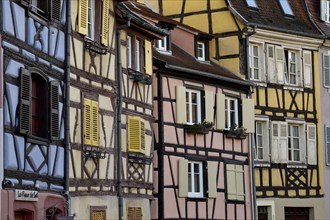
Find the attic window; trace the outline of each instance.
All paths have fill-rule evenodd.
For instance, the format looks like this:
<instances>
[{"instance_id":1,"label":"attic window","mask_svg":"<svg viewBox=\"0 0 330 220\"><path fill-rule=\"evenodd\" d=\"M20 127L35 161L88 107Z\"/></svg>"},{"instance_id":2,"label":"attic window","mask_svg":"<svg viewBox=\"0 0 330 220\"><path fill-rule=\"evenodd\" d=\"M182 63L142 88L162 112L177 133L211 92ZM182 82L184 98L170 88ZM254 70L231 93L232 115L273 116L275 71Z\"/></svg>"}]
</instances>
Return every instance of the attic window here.
<instances>
[{"instance_id":1,"label":"attic window","mask_svg":"<svg viewBox=\"0 0 330 220\"><path fill-rule=\"evenodd\" d=\"M258 8L258 7L255 0L246 0L247 5L250 7L254 8Z\"/></svg>"},{"instance_id":2,"label":"attic window","mask_svg":"<svg viewBox=\"0 0 330 220\"><path fill-rule=\"evenodd\" d=\"M293 12L289 3L288 0L279 0L279 2L283 11L285 15L294 16Z\"/></svg>"}]
</instances>

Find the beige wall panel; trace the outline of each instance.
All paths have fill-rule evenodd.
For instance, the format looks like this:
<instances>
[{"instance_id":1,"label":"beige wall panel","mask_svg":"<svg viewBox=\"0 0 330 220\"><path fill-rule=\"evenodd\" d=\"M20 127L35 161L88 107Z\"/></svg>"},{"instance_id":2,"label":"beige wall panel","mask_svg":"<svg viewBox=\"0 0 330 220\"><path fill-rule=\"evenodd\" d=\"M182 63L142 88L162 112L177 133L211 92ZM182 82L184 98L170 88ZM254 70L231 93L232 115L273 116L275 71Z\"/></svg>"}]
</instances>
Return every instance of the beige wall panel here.
<instances>
[{"instance_id":1,"label":"beige wall panel","mask_svg":"<svg viewBox=\"0 0 330 220\"><path fill-rule=\"evenodd\" d=\"M272 169L271 174L272 172L272 186L282 186L281 176L280 174L280 170L278 169ZM284 180L285 183L285 176L283 176Z\"/></svg>"},{"instance_id":2,"label":"beige wall panel","mask_svg":"<svg viewBox=\"0 0 330 220\"><path fill-rule=\"evenodd\" d=\"M220 56L233 55L239 54L239 44L238 37L236 36L232 36L230 37L220 38L219 40L219 44Z\"/></svg>"},{"instance_id":3,"label":"beige wall panel","mask_svg":"<svg viewBox=\"0 0 330 220\"><path fill-rule=\"evenodd\" d=\"M77 75L76 75L72 73L70 73L70 79L77 80ZM72 57L72 56L71 55L71 57Z\"/></svg>"},{"instance_id":4,"label":"beige wall panel","mask_svg":"<svg viewBox=\"0 0 330 220\"><path fill-rule=\"evenodd\" d=\"M233 17L229 11L222 11L224 12L213 13L212 16L212 21L220 21L218 22L214 22L213 28L213 32L216 33L221 33L228 32L237 31L237 28L235 23ZM221 25L219 25L219 22L221 22Z\"/></svg>"},{"instance_id":5,"label":"beige wall panel","mask_svg":"<svg viewBox=\"0 0 330 220\"><path fill-rule=\"evenodd\" d=\"M74 169L72 166L72 164L70 161L70 178L73 178L73 169L76 171L75 172L76 178L79 179L81 178L81 151L77 150L72 150L71 159L73 161L74 167ZM71 169L72 168L72 171Z\"/></svg>"},{"instance_id":6,"label":"beige wall panel","mask_svg":"<svg viewBox=\"0 0 330 220\"><path fill-rule=\"evenodd\" d=\"M188 16L184 17L183 23L184 23L195 28L204 32L209 32L208 25L208 16L205 12L204 14L195 15L191 16Z\"/></svg>"},{"instance_id":7,"label":"beige wall panel","mask_svg":"<svg viewBox=\"0 0 330 220\"><path fill-rule=\"evenodd\" d=\"M295 197L297 194L295 190L288 190L288 196L291 197Z\"/></svg>"},{"instance_id":8,"label":"beige wall panel","mask_svg":"<svg viewBox=\"0 0 330 220\"><path fill-rule=\"evenodd\" d=\"M263 183L264 186L269 186L270 185L269 178L269 173L268 169L263 169L262 173Z\"/></svg>"},{"instance_id":9,"label":"beige wall panel","mask_svg":"<svg viewBox=\"0 0 330 220\"><path fill-rule=\"evenodd\" d=\"M91 175L96 168L96 166L92 159L88 159L86 163L85 164L86 169L88 174L89 174L90 177ZM86 174L84 174L84 179L88 178Z\"/></svg>"},{"instance_id":10,"label":"beige wall panel","mask_svg":"<svg viewBox=\"0 0 330 220\"><path fill-rule=\"evenodd\" d=\"M107 170L108 157L111 155L107 154L105 159L99 159L99 167L100 179L104 179L106 178ZM109 169L113 168L109 166Z\"/></svg>"},{"instance_id":11,"label":"beige wall panel","mask_svg":"<svg viewBox=\"0 0 330 220\"><path fill-rule=\"evenodd\" d=\"M127 61L126 46L121 45L121 58L122 66L125 68L127 68ZM121 40L123 40L127 41L126 40L125 38L123 39ZM121 35L121 38L123 38L123 35Z\"/></svg>"},{"instance_id":12,"label":"beige wall panel","mask_svg":"<svg viewBox=\"0 0 330 220\"><path fill-rule=\"evenodd\" d=\"M213 9L218 9L222 8L227 7L227 6L225 1L214 0L212 0L210 1L211 9L215 10Z\"/></svg>"},{"instance_id":13,"label":"beige wall panel","mask_svg":"<svg viewBox=\"0 0 330 220\"><path fill-rule=\"evenodd\" d=\"M150 85L148 86L146 86L146 93L145 91L146 96L146 100L145 100L147 104L152 104L153 99L152 94L152 89Z\"/></svg>"},{"instance_id":14,"label":"beige wall panel","mask_svg":"<svg viewBox=\"0 0 330 220\"><path fill-rule=\"evenodd\" d=\"M84 63L84 68L85 68L84 70L89 73L94 74L95 74L95 69L91 67L91 60L90 51L88 50L84 50L84 54L85 58Z\"/></svg>"},{"instance_id":15,"label":"beige wall panel","mask_svg":"<svg viewBox=\"0 0 330 220\"><path fill-rule=\"evenodd\" d=\"M192 1L186 1L185 6L185 11L183 12L187 13L196 12L207 10L207 1L201 0L196 0Z\"/></svg>"},{"instance_id":16,"label":"beige wall panel","mask_svg":"<svg viewBox=\"0 0 330 220\"><path fill-rule=\"evenodd\" d=\"M139 2L145 4L151 9L155 12L159 13L159 3L158 1L142 0L136 0Z\"/></svg>"},{"instance_id":17,"label":"beige wall panel","mask_svg":"<svg viewBox=\"0 0 330 220\"><path fill-rule=\"evenodd\" d=\"M111 57L109 71L109 75L108 73L109 77L108 78L112 80L115 80L116 78L115 63L116 62L115 55L112 54L110 55ZM104 61L107 62L109 61Z\"/></svg>"},{"instance_id":18,"label":"beige wall panel","mask_svg":"<svg viewBox=\"0 0 330 220\"><path fill-rule=\"evenodd\" d=\"M127 164L126 166L127 162L127 159L123 157L122 160L123 167L123 171L124 175L123 176L123 180L127 180Z\"/></svg>"},{"instance_id":19,"label":"beige wall panel","mask_svg":"<svg viewBox=\"0 0 330 220\"><path fill-rule=\"evenodd\" d=\"M275 196L274 195L274 191L266 191L266 195L269 197Z\"/></svg>"},{"instance_id":20,"label":"beige wall panel","mask_svg":"<svg viewBox=\"0 0 330 220\"><path fill-rule=\"evenodd\" d=\"M77 25L78 15L77 17L78 11L78 6L79 2L77 1L71 1L71 6L70 4L71 8L70 7L71 15L71 26L74 31L77 31Z\"/></svg>"},{"instance_id":21,"label":"beige wall panel","mask_svg":"<svg viewBox=\"0 0 330 220\"><path fill-rule=\"evenodd\" d=\"M94 87L102 88L100 87L102 87L101 83L93 81L91 81L91 85Z\"/></svg>"},{"instance_id":22,"label":"beige wall panel","mask_svg":"<svg viewBox=\"0 0 330 220\"><path fill-rule=\"evenodd\" d=\"M90 82L89 80L83 77L80 77L80 82L87 84L91 83Z\"/></svg>"},{"instance_id":23,"label":"beige wall panel","mask_svg":"<svg viewBox=\"0 0 330 220\"><path fill-rule=\"evenodd\" d=\"M109 63L111 54L107 53L108 54L102 55L102 69L101 73L100 73L102 77L106 78L109 71L110 66Z\"/></svg>"},{"instance_id":24,"label":"beige wall panel","mask_svg":"<svg viewBox=\"0 0 330 220\"><path fill-rule=\"evenodd\" d=\"M101 62L101 56L103 55L96 55L94 59L95 64L96 68L95 73L97 75L101 75L101 71L100 73L101 70L100 66ZM102 68L104 72L105 67L102 67ZM103 56L102 59L104 59Z\"/></svg>"},{"instance_id":25,"label":"beige wall panel","mask_svg":"<svg viewBox=\"0 0 330 220\"><path fill-rule=\"evenodd\" d=\"M140 92L138 92L137 96L139 101L145 102L145 97L147 96L144 96L145 93L147 89L147 85L146 88L145 88L144 84L140 83L138 83L138 84L138 85Z\"/></svg>"},{"instance_id":26,"label":"beige wall panel","mask_svg":"<svg viewBox=\"0 0 330 220\"><path fill-rule=\"evenodd\" d=\"M317 180L318 176L317 178L317 172L313 172L311 177L310 171L309 174L310 178L312 178L312 186L317 186Z\"/></svg>"},{"instance_id":27,"label":"beige wall panel","mask_svg":"<svg viewBox=\"0 0 330 220\"><path fill-rule=\"evenodd\" d=\"M99 108L104 110L113 110L112 108L111 101L110 97L104 96L100 94L99 95L99 101L98 99L99 104ZM109 108L110 106L110 109Z\"/></svg>"},{"instance_id":28,"label":"beige wall panel","mask_svg":"<svg viewBox=\"0 0 330 220\"><path fill-rule=\"evenodd\" d=\"M298 92L298 94L296 96L295 100L299 110L304 110L303 107L303 94L302 92ZM295 105L293 108L294 109L296 109Z\"/></svg>"},{"instance_id":29,"label":"beige wall panel","mask_svg":"<svg viewBox=\"0 0 330 220\"><path fill-rule=\"evenodd\" d=\"M181 12L182 5L183 1L179 0L172 0L170 1L163 1L163 15L171 15L180 14Z\"/></svg>"},{"instance_id":30,"label":"beige wall panel","mask_svg":"<svg viewBox=\"0 0 330 220\"><path fill-rule=\"evenodd\" d=\"M266 97L265 90L267 89L263 88L260 88L259 91L258 98L260 106L266 106ZM255 95L257 95L256 92Z\"/></svg>"},{"instance_id":31,"label":"beige wall panel","mask_svg":"<svg viewBox=\"0 0 330 220\"><path fill-rule=\"evenodd\" d=\"M113 179L115 178L114 171L115 173L114 169L114 165L115 161L113 153L112 155L111 153L109 162L110 164L109 163L108 177L109 179Z\"/></svg>"},{"instance_id":32,"label":"beige wall panel","mask_svg":"<svg viewBox=\"0 0 330 220\"><path fill-rule=\"evenodd\" d=\"M70 108L70 135L71 143L81 143L81 119L80 110L75 108Z\"/></svg>"},{"instance_id":33,"label":"beige wall panel","mask_svg":"<svg viewBox=\"0 0 330 220\"><path fill-rule=\"evenodd\" d=\"M227 69L238 75L240 75L239 66L239 58L233 58L231 59L223 59L219 61L219 64L225 66L226 66Z\"/></svg>"},{"instance_id":34,"label":"beige wall panel","mask_svg":"<svg viewBox=\"0 0 330 220\"><path fill-rule=\"evenodd\" d=\"M125 129L121 129L122 134L121 132L122 146L122 150L123 152L127 152L127 140L128 142L127 137L128 139L127 135L127 131Z\"/></svg>"},{"instance_id":35,"label":"beige wall panel","mask_svg":"<svg viewBox=\"0 0 330 220\"><path fill-rule=\"evenodd\" d=\"M314 104L312 94L307 94L306 92L305 97L305 104L307 104L307 99L308 101L308 106L305 106L305 107L307 111L313 111Z\"/></svg>"},{"instance_id":36,"label":"beige wall panel","mask_svg":"<svg viewBox=\"0 0 330 220\"><path fill-rule=\"evenodd\" d=\"M73 40L74 47L75 49L74 54L71 54L71 57L75 59L76 61L77 66L75 67L82 70L83 68L83 42L76 39ZM71 63L71 65L75 66L75 62Z\"/></svg>"},{"instance_id":37,"label":"beige wall panel","mask_svg":"<svg viewBox=\"0 0 330 220\"><path fill-rule=\"evenodd\" d=\"M75 102L79 103L81 102L81 98L80 96L81 94L79 89L75 87L71 86L70 87L70 100Z\"/></svg>"},{"instance_id":38,"label":"beige wall panel","mask_svg":"<svg viewBox=\"0 0 330 220\"><path fill-rule=\"evenodd\" d=\"M103 121L103 126L100 130L100 145L106 147L106 148L113 147L113 143L110 143L111 134L113 133L114 123L114 119L113 117L104 115L103 117L102 115ZM102 122L101 121L100 126L102 126Z\"/></svg>"},{"instance_id":39,"label":"beige wall panel","mask_svg":"<svg viewBox=\"0 0 330 220\"><path fill-rule=\"evenodd\" d=\"M148 135L145 135L145 142L146 144L145 153L147 156L151 155L152 141L152 136Z\"/></svg>"}]
</instances>

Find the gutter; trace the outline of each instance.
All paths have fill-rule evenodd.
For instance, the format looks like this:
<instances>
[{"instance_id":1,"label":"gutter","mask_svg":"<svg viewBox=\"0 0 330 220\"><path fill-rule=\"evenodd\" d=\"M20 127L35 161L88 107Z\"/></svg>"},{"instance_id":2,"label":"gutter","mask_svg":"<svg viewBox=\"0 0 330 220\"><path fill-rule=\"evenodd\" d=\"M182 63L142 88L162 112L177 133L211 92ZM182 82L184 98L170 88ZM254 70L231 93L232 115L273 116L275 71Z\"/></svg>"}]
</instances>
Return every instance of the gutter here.
<instances>
[{"instance_id":1,"label":"gutter","mask_svg":"<svg viewBox=\"0 0 330 220\"><path fill-rule=\"evenodd\" d=\"M70 156L69 158L71 148L70 143L70 48L71 26L71 1L67 0L66 1L66 27L65 50L65 160L64 165L65 169L64 171L65 185L64 190L65 190L64 194L66 198L67 202L67 216L71 216L71 199L69 189L70 183L69 176L69 172Z\"/></svg>"},{"instance_id":2,"label":"gutter","mask_svg":"<svg viewBox=\"0 0 330 220\"><path fill-rule=\"evenodd\" d=\"M166 64L165 67L172 70L180 71L189 73L196 76L207 77L212 79L221 80L228 82L234 83L245 86L254 86L254 83L249 80L245 80L235 79L207 72L196 70L179 66L168 64Z\"/></svg>"}]
</instances>

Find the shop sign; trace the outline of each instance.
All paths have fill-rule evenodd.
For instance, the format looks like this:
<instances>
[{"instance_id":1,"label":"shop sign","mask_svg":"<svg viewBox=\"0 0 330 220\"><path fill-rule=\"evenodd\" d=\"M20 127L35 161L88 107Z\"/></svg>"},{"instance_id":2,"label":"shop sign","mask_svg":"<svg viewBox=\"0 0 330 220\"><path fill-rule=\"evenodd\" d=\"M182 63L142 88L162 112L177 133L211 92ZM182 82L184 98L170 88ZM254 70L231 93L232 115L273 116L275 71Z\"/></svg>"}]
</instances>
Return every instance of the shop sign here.
<instances>
[{"instance_id":1,"label":"shop sign","mask_svg":"<svg viewBox=\"0 0 330 220\"><path fill-rule=\"evenodd\" d=\"M38 191L26 190L15 190L15 200L28 201L38 201Z\"/></svg>"}]
</instances>

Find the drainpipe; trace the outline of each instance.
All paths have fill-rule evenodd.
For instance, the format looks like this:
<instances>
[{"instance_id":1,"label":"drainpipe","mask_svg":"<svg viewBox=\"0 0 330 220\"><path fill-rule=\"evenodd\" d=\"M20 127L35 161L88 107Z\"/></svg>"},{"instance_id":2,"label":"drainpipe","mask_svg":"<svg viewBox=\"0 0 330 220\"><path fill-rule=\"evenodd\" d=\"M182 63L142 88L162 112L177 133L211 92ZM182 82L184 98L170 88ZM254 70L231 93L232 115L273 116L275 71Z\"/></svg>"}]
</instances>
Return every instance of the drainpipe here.
<instances>
[{"instance_id":1,"label":"drainpipe","mask_svg":"<svg viewBox=\"0 0 330 220\"><path fill-rule=\"evenodd\" d=\"M118 143L117 150L117 174L118 194L117 192L118 198L118 212L119 214L118 219L123 220L123 204L122 183L122 179L121 175L122 171L122 156L121 135L121 126L122 104L122 72L121 51L121 38L120 40L121 30L130 27L130 18L128 18L127 22L125 25L119 26L116 28L116 33L117 63L117 76L118 86L117 90L118 94L117 109L117 145Z\"/></svg>"},{"instance_id":2,"label":"drainpipe","mask_svg":"<svg viewBox=\"0 0 330 220\"><path fill-rule=\"evenodd\" d=\"M70 142L70 48L71 26L71 9L70 5L71 1L70 0L66 0L66 27L65 50L65 172L64 176L65 178L65 189L64 187L65 192L64 193L66 197L67 201L67 215L70 216L71 214L71 200L69 192L69 184L70 186L69 177L69 164L70 147L71 149Z\"/></svg>"}]
</instances>

